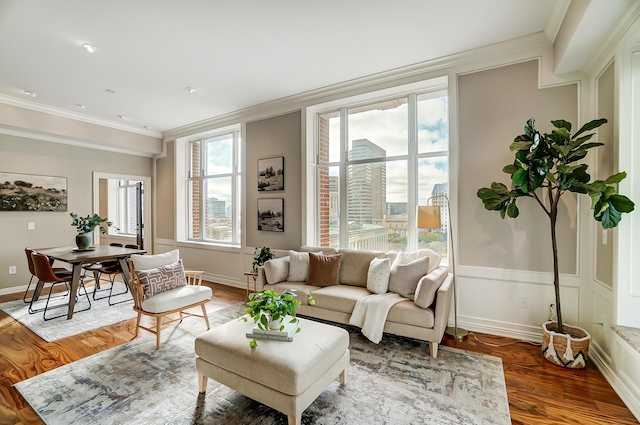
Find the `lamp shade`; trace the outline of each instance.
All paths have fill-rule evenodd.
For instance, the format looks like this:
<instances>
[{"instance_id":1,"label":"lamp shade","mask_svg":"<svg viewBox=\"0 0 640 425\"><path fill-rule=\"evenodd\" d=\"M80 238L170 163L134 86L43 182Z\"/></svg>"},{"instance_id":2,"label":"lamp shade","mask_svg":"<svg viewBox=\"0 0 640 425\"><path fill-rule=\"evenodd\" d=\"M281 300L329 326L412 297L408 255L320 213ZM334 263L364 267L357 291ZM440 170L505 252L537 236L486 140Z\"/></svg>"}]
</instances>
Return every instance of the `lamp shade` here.
<instances>
[{"instance_id":1,"label":"lamp shade","mask_svg":"<svg viewBox=\"0 0 640 425\"><path fill-rule=\"evenodd\" d=\"M418 219L417 228L433 229L441 228L441 215L440 206L418 206Z\"/></svg>"}]
</instances>

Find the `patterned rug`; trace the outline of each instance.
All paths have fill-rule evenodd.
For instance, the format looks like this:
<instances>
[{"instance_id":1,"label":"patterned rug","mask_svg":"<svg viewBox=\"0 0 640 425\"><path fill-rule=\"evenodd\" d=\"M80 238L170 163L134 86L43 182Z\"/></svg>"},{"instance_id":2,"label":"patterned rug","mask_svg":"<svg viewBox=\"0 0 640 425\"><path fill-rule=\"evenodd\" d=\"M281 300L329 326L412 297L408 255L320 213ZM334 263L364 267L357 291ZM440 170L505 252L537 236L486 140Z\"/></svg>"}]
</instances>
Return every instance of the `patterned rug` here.
<instances>
[{"instance_id":1,"label":"patterned rug","mask_svg":"<svg viewBox=\"0 0 640 425\"><path fill-rule=\"evenodd\" d=\"M80 423L107 425L118 424L168 424L283 425L287 423L286 416L246 397L210 379L205 396L199 394L195 367L194 338L206 329L201 318L188 318L176 327L163 330L161 350L155 351L155 337L149 335L21 382L14 385L46 423L50 425ZM302 418L303 424L395 424L511 424L501 359L440 346L437 360L430 357L427 344L386 334L380 344L373 344L360 334L357 328L345 327L350 333L351 362L347 386L341 387L336 379L305 411ZM212 327L234 319L242 306L238 305L209 314Z\"/></svg>"},{"instance_id":2,"label":"patterned rug","mask_svg":"<svg viewBox=\"0 0 640 425\"><path fill-rule=\"evenodd\" d=\"M0 304L0 309L28 328L46 341L50 342L72 336L135 317L136 313L133 309L133 301L129 293L113 298L114 302L126 299L131 300L110 307L106 298L93 301L92 294L93 287L89 287L88 291L91 302L91 309L80 312L89 305L85 296L80 296L76 302L74 315L71 320L66 320L66 314L62 317L46 321L43 320L43 313L28 314L28 304L23 303L22 299ZM36 309L43 308L46 302L46 297L44 293L32 308ZM47 317L54 316L67 311L66 307L62 307L54 311L48 311ZM114 294L124 291L124 284L117 281L114 290ZM65 297L56 299L52 298L50 305L66 303ZM109 292L97 293L98 297L106 296Z\"/></svg>"}]
</instances>

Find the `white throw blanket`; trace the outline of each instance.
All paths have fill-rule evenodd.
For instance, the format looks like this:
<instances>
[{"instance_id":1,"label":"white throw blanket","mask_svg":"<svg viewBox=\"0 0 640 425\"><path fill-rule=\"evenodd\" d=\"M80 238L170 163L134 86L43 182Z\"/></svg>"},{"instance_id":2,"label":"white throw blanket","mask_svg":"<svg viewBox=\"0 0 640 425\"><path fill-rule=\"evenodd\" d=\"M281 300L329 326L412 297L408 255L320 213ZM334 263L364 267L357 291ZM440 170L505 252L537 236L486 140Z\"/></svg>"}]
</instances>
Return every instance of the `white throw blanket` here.
<instances>
[{"instance_id":1,"label":"white throw blanket","mask_svg":"<svg viewBox=\"0 0 640 425\"><path fill-rule=\"evenodd\" d=\"M351 325L360 327L363 335L376 344L382 339L384 326L388 313L392 306L407 299L397 294L389 292L384 294L373 294L362 298L357 301L349 321Z\"/></svg>"}]
</instances>

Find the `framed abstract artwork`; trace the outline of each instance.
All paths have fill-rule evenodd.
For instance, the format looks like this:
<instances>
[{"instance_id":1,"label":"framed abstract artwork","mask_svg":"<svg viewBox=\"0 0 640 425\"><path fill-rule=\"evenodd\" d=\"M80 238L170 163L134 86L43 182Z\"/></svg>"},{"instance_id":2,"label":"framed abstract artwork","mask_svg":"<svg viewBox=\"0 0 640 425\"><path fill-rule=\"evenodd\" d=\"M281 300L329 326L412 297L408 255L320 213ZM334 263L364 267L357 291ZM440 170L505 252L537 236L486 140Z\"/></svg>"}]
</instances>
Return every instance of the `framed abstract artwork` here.
<instances>
[{"instance_id":1,"label":"framed abstract artwork","mask_svg":"<svg viewBox=\"0 0 640 425\"><path fill-rule=\"evenodd\" d=\"M272 158L258 159L258 191L280 191L284 190L284 157L276 157Z\"/></svg>"},{"instance_id":2,"label":"framed abstract artwork","mask_svg":"<svg viewBox=\"0 0 640 425\"><path fill-rule=\"evenodd\" d=\"M14 173L0 172L0 211L67 211L67 177L46 176Z\"/></svg>"},{"instance_id":3,"label":"framed abstract artwork","mask_svg":"<svg viewBox=\"0 0 640 425\"><path fill-rule=\"evenodd\" d=\"M280 198L262 198L257 200L258 214L258 230L277 232L284 232L284 199Z\"/></svg>"}]
</instances>

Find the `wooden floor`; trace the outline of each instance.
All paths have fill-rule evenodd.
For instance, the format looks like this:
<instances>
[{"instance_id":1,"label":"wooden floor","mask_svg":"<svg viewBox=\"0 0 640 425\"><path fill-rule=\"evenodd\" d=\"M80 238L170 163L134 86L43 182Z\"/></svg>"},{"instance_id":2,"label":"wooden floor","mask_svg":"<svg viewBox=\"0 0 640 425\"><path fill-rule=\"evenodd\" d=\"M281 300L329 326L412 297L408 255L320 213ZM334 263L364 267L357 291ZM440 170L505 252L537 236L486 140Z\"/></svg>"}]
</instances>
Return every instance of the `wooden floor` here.
<instances>
[{"instance_id":1,"label":"wooden floor","mask_svg":"<svg viewBox=\"0 0 640 425\"><path fill-rule=\"evenodd\" d=\"M524 343L518 343L503 347L493 347L479 343L473 336L463 341L458 341L445 337L442 344L467 350L502 357L512 422L516 424L639 424L592 362L583 370L566 370L553 365L541 357L540 347ZM129 341L133 338L135 323L133 319L79 335L48 343L0 310L0 424L39 424L43 423L12 385L25 379ZM245 290L216 284L207 284L213 289L213 299L206 307L211 311L243 301L246 295ZM475 334L479 340L499 345L509 343L510 339L480 334ZM22 294L0 296L0 303L22 298ZM144 335L147 331L141 330L139 335Z\"/></svg>"}]
</instances>

